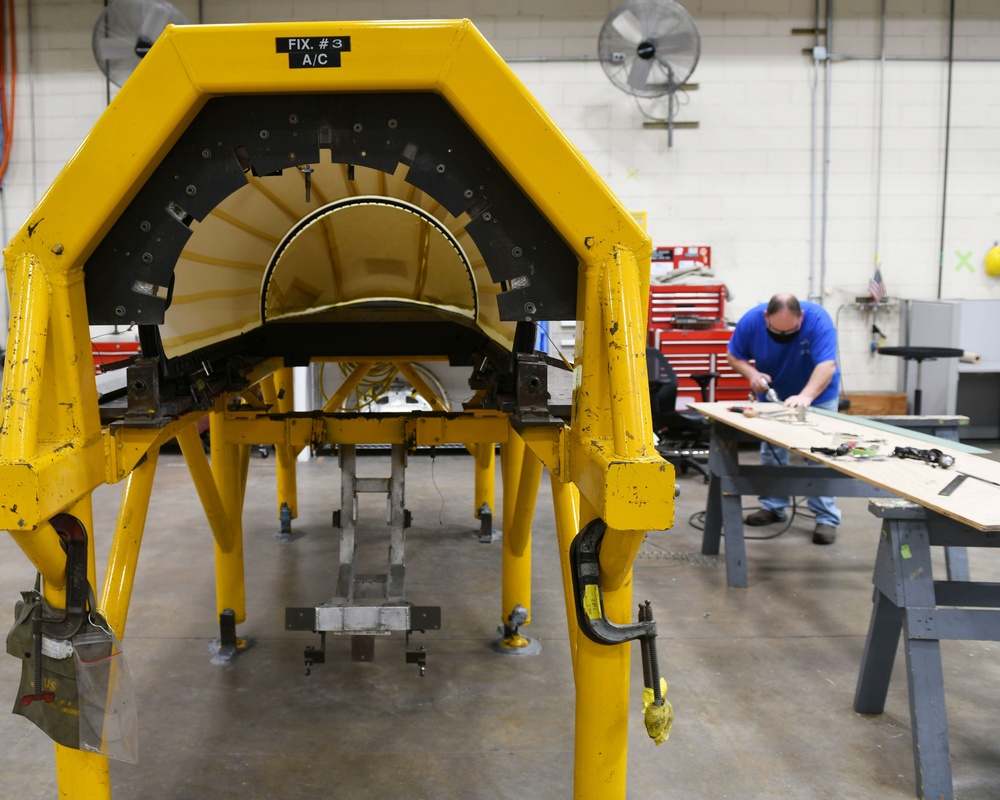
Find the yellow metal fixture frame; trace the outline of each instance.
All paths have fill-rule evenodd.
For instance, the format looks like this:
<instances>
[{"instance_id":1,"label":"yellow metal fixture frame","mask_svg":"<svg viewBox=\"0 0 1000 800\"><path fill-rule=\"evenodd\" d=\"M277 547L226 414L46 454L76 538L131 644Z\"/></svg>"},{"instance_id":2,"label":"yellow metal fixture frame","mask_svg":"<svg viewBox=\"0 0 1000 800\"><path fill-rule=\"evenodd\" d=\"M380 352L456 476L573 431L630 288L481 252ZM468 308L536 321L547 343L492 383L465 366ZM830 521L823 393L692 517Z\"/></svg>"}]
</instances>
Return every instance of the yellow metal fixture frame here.
<instances>
[{"instance_id":1,"label":"yellow metal fixture frame","mask_svg":"<svg viewBox=\"0 0 1000 800\"><path fill-rule=\"evenodd\" d=\"M477 501L491 496L494 443L503 450L504 515L511 533L504 537L502 618L517 602L530 610L531 519L542 465L550 471L576 684L575 798L625 798L630 647L599 645L578 633L567 553L580 524L600 516L609 525L600 554L604 610L610 620L624 624L632 619L631 567L647 529L668 529L673 523L674 470L654 450L644 353L650 241L636 222L469 21L404 21L168 27L4 251L12 313L3 383L0 452L0 521L43 577L45 598L57 607L65 601L65 555L49 519L63 511L77 516L94 536L90 494L103 483L127 481L100 600L105 613L120 635L124 630L159 447L177 436L214 536L218 609L231 608L244 621L242 510L251 442L277 445L279 496L296 513L295 453L317 443L404 442L412 446L463 443L476 453ZM210 413L211 464L194 429L204 411L185 413L159 427L102 426L91 356L83 265L206 100L224 95L384 92L435 92L460 116L578 258L577 341L570 422L514 430L507 414L483 408L392 417L294 412L291 371L279 358L258 365L245 392L219 394ZM55 746L60 798L104 800L112 796L106 757ZM335 30L353 43L340 69L290 69L285 54L275 53L275 39L329 36Z\"/></svg>"}]
</instances>

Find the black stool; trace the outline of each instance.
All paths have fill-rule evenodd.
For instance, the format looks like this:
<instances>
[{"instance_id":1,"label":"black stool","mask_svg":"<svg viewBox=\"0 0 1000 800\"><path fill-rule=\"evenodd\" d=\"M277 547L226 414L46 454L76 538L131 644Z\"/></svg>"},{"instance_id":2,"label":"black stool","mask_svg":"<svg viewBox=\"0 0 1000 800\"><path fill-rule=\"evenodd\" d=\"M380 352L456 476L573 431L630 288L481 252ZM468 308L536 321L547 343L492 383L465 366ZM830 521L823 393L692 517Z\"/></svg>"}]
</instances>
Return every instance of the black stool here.
<instances>
[{"instance_id":1,"label":"black stool","mask_svg":"<svg viewBox=\"0 0 1000 800\"><path fill-rule=\"evenodd\" d=\"M914 403L913 414L917 416L921 415L921 403L922 397L920 385L921 381L921 365L924 360L935 360L941 358L960 358L964 353L963 349L953 348L914 346L899 346L897 347L880 347L877 352L881 354L900 357L906 360L915 360L917 365L916 370L916 378L914 394Z\"/></svg>"}]
</instances>

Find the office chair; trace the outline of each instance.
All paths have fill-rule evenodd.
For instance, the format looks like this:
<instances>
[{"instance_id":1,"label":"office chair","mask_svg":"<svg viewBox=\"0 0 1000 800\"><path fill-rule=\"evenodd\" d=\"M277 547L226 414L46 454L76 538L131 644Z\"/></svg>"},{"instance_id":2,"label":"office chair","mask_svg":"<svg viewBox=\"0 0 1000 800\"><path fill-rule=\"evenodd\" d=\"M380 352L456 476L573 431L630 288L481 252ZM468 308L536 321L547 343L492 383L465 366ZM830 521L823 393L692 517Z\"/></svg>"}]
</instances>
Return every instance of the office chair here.
<instances>
[{"instance_id":1,"label":"office chair","mask_svg":"<svg viewBox=\"0 0 1000 800\"><path fill-rule=\"evenodd\" d=\"M676 406L679 381L678 376L662 352L652 347L646 347L646 357L653 425L658 441L656 451L686 474L690 468L700 473L708 483L709 473L702 462L709 456L709 421L696 411L677 411ZM700 387L702 401L708 401L711 382L720 376L716 373L699 373L690 376Z\"/></svg>"}]
</instances>

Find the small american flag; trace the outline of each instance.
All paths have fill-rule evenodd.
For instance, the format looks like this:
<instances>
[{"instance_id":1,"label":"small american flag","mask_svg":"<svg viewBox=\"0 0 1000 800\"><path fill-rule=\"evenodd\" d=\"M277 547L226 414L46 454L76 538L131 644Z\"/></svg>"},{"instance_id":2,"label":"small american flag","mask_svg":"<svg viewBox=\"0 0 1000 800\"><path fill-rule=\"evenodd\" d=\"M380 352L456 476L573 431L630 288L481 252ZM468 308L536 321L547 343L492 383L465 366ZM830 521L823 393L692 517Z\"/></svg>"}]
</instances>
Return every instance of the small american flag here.
<instances>
[{"instance_id":1,"label":"small american flag","mask_svg":"<svg viewBox=\"0 0 1000 800\"><path fill-rule=\"evenodd\" d=\"M881 273L880 268L877 267L874 274L869 283L869 292L872 299L875 303L880 303L887 297L887 291Z\"/></svg>"}]
</instances>

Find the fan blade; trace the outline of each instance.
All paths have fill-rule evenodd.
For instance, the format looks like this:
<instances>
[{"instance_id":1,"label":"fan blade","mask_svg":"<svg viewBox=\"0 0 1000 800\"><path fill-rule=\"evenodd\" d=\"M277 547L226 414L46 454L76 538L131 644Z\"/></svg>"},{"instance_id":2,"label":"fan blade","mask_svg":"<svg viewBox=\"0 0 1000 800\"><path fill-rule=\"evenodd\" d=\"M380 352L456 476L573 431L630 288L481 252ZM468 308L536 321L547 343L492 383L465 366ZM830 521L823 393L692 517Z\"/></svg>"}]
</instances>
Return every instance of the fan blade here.
<instances>
[{"instance_id":1,"label":"fan blade","mask_svg":"<svg viewBox=\"0 0 1000 800\"><path fill-rule=\"evenodd\" d=\"M95 56L101 61L108 61L131 58L137 60L135 52L135 40L119 36L117 37L99 38L95 40Z\"/></svg>"},{"instance_id":2,"label":"fan blade","mask_svg":"<svg viewBox=\"0 0 1000 800\"><path fill-rule=\"evenodd\" d=\"M637 89L643 89L646 87L649 74L652 67L655 62L653 58L648 59L636 58L633 63L632 68L628 76L628 84Z\"/></svg>"},{"instance_id":3,"label":"fan blade","mask_svg":"<svg viewBox=\"0 0 1000 800\"><path fill-rule=\"evenodd\" d=\"M663 57L672 52L690 52L694 50L694 40L689 30L675 30L673 31L661 34L652 39L656 48L657 55Z\"/></svg>"},{"instance_id":4,"label":"fan blade","mask_svg":"<svg viewBox=\"0 0 1000 800\"><path fill-rule=\"evenodd\" d=\"M644 39L642 27L639 20L630 9L626 9L621 13L616 15L611 21L612 26L625 40L633 45L637 45Z\"/></svg>"},{"instance_id":5,"label":"fan blade","mask_svg":"<svg viewBox=\"0 0 1000 800\"><path fill-rule=\"evenodd\" d=\"M171 22L175 11L172 6L166 3L154 3L142 17L139 32L140 36L154 42L164 30L167 24Z\"/></svg>"}]
</instances>

